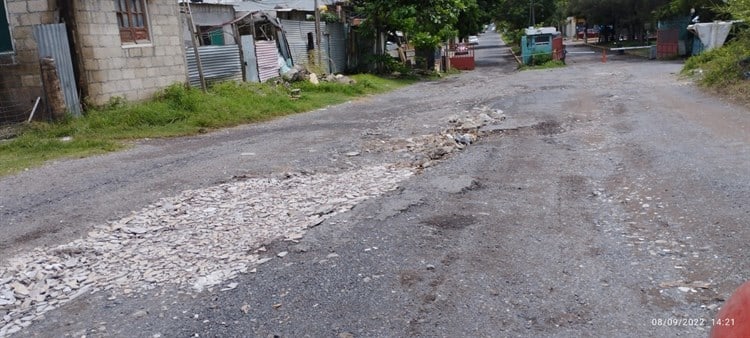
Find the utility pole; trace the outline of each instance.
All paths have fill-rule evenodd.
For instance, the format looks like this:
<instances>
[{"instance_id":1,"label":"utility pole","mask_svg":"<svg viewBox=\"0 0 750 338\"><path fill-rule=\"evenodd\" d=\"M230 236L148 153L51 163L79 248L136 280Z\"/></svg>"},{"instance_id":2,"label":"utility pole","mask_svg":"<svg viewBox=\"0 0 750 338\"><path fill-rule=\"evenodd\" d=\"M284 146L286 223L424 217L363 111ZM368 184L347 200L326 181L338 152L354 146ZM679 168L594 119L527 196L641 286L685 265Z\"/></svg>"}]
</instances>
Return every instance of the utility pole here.
<instances>
[{"instance_id":1,"label":"utility pole","mask_svg":"<svg viewBox=\"0 0 750 338\"><path fill-rule=\"evenodd\" d=\"M193 45L193 49L195 57L201 88L203 92L207 92L207 87L202 65L202 62L199 51L199 43L197 39L192 13L189 0L179 3L181 7L181 12L186 14L187 25L188 25L191 36L191 40ZM188 73L188 85L190 82L190 77Z\"/></svg>"},{"instance_id":2,"label":"utility pole","mask_svg":"<svg viewBox=\"0 0 750 338\"><path fill-rule=\"evenodd\" d=\"M531 12L530 21L531 22L530 26L533 27L535 26L535 11L534 0L530 0L530 14Z\"/></svg>"},{"instance_id":3,"label":"utility pole","mask_svg":"<svg viewBox=\"0 0 750 338\"><path fill-rule=\"evenodd\" d=\"M314 0L315 12L315 31L316 35L317 57L317 65L322 68L322 55L321 32L321 28L320 15L319 4L318 0Z\"/></svg>"}]
</instances>

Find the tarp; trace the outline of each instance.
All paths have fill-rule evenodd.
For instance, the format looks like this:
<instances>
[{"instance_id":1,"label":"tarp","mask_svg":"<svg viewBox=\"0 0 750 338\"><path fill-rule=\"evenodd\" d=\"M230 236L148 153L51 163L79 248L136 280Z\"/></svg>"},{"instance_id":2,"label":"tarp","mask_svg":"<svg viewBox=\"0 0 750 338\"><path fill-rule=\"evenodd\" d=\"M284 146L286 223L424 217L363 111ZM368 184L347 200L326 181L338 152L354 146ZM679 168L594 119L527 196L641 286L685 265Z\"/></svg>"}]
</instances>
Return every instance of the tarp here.
<instances>
[{"instance_id":1,"label":"tarp","mask_svg":"<svg viewBox=\"0 0 750 338\"><path fill-rule=\"evenodd\" d=\"M692 32L698 36L706 51L723 46L724 43L731 29L733 22L719 21L708 23L698 23L688 26L688 30Z\"/></svg>"}]
</instances>

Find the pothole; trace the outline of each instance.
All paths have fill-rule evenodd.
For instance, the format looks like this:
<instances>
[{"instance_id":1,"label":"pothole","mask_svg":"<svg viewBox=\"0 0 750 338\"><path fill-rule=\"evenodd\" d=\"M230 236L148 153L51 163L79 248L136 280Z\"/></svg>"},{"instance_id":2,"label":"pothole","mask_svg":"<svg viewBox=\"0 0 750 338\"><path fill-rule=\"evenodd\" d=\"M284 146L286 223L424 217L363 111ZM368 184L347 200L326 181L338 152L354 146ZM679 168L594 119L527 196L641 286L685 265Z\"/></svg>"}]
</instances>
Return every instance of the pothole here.
<instances>
[{"instance_id":1,"label":"pothole","mask_svg":"<svg viewBox=\"0 0 750 338\"><path fill-rule=\"evenodd\" d=\"M424 221L422 223L431 226L442 229L462 229L475 223L476 223L476 218L472 216L468 215L452 214L447 215L438 215L431 217Z\"/></svg>"},{"instance_id":2,"label":"pothole","mask_svg":"<svg viewBox=\"0 0 750 338\"><path fill-rule=\"evenodd\" d=\"M537 134L542 135L553 135L562 133L565 131L562 126L558 121L552 120L541 122L536 124L531 127L532 129L536 130Z\"/></svg>"}]
</instances>

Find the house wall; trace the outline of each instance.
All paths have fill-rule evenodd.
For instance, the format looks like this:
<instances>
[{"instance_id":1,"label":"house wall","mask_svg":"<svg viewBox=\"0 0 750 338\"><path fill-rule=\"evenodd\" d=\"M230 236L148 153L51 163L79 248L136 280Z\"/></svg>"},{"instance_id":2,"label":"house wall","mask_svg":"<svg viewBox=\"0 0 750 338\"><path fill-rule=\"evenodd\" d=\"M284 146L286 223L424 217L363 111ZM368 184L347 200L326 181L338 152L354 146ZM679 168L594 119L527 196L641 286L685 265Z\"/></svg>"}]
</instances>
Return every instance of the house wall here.
<instances>
[{"instance_id":1,"label":"house wall","mask_svg":"<svg viewBox=\"0 0 750 338\"><path fill-rule=\"evenodd\" d=\"M0 116L0 122L9 116L18 117L23 113L30 112L36 98L43 95L37 46L33 36L33 25L56 23L55 0L0 0L5 2L14 48L13 52L0 54L0 102L9 110L3 109L6 116Z\"/></svg>"},{"instance_id":2,"label":"house wall","mask_svg":"<svg viewBox=\"0 0 750 338\"><path fill-rule=\"evenodd\" d=\"M150 43L122 45L115 10L115 2L104 0L76 0L75 13L77 25L77 40L87 85L88 101L97 105L104 104L113 97L122 97L129 101L149 99L156 92L176 82L185 83L187 78L184 49L182 40L179 9L176 0L147 0L149 30L151 38Z\"/></svg>"},{"instance_id":3,"label":"house wall","mask_svg":"<svg viewBox=\"0 0 750 338\"><path fill-rule=\"evenodd\" d=\"M203 4L197 3L191 5L193 24L196 26L222 26L224 41L225 44L237 44L234 34L233 26L228 23L235 19L235 11L233 6L229 5ZM184 16L181 20L182 28L182 35L185 47L192 47L193 45L187 20Z\"/></svg>"}]
</instances>

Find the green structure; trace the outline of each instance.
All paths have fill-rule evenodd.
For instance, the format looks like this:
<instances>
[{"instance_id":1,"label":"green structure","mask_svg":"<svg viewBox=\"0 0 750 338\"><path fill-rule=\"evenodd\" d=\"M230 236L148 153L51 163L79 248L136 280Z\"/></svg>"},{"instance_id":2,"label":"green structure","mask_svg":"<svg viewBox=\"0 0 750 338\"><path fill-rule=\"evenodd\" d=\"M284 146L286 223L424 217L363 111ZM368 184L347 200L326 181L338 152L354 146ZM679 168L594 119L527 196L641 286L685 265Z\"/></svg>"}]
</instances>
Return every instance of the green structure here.
<instances>
[{"instance_id":1,"label":"green structure","mask_svg":"<svg viewBox=\"0 0 750 338\"><path fill-rule=\"evenodd\" d=\"M523 36L521 41L522 53L522 58L523 64L531 64L535 57L543 57L549 59L553 59L553 39L560 34L555 27L544 27L538 28L530 27L525 30L525 36Z\"/></svg>"}]
</instances>

